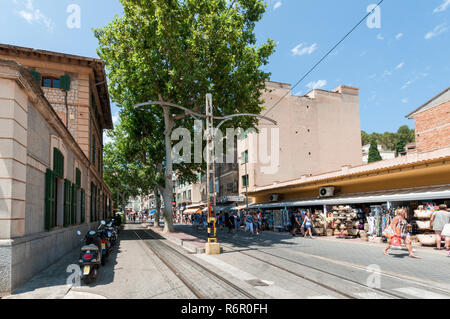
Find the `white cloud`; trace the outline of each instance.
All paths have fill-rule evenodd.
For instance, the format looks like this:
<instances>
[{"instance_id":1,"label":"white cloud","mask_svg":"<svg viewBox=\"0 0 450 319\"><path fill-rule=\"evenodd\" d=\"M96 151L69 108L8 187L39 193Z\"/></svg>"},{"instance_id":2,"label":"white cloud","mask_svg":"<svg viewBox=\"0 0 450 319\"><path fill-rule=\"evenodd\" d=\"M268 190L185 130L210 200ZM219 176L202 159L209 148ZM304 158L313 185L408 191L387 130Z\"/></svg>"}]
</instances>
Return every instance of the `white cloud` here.
<instances>
[{"instance_id":1,"label":"white cloud","mask_svg":"<svg viewBox=\"0 0 450 319\"><path fill-rule=\"evenodd\" d=\"M446 9L450 7L450 0L444 0L444 2L439 6L433 10L433 13L437 13L445 11Z\"/></svg>"},{"instance_id":2,"label":"white cloud","mask_svg":"<svg viewBox=\"0 0 450 319\"><path fill-rule=\"evenodd\" d=\"M35 24L33 23L41 24L45 25L48 31L53 31L55 26L54 22L39 10L34 8L33 0L27 0L26 3L21 4L25 7L25 8L17 12L21 18L22 17L25 20L30 24ZM15 5L20 5L17 0L13 1Z\"/></svg>"},{"instance_id":3,"label":"white cloud","mask_svg":"<svg viewBox=\"0 0 450 319\"><path fill-rule=\"evenodd\" d=\"M404 104L408 103L408 98L404 98L400 101Z\"/></svg>"},{"instance_id":4,"label":"white cloud","mask_svg":"<svg viewBox=\"0 0 450 319\"><path fill-rule=\"evenodd\" d=\"M377 39L380 40L384 40L384 38L380 32L377 36Z\"/></svg>"},{"instance_id":5,"label":"white cloud","mask_svg":"<svg viewBox=\"0 0 450 319\"><path fill-rule=\"evenodd\" d=\"M118 124L119 120L119 114L116 114L112 116L112 120L114 124L114 125Z\"/></svg>"},{"instance_id":6,"label":"white cloud","mask_svg":"<svg viewBox=\"0 0 450 319\"><path fill-rule=\"evenodd\" d=\"M315 43L308 47L304 46L307 43L301 43L291 50L294 56L295 55L301 56L306 54L310 55L311 54L315 51L317 50L317 44Z\"/></svg>"},{"instance_id":7,"label":"white cloud","mask_svg":"<svg viewBox=\"0 0 450 319\"><path fill-rule=\"evenodd\" d=\"M311 82L306 85L306 87L310 89L310 90L319 89L323 87L327 84L327 81L325 80L319 80L315 82Z\"/></svg>"},{"instance_id":8,"label":"white cloud","mask_svg":"<svg viewBox=\"0 0 450 319\"><path fill-rule=\"evenodd\" d=\"M396 40L399 40L402 36L403 38L403 33L398 33L395 37Z\"/></svg>"},{"instance_id":9,"label":"white cloud","mask_svg":"<svg viewBox=\"0 0 450 319\"><path fill-rule=\"evenodd\" d=\"M446 22L435 27L432 31L428 32L425 36L425 40L426 38L427 40L437 36L443 33L448 31L449 28L448 27Z\"/></svg>"},{"instance_id":10,"label":"white cloud","mask_svg":"<svg viewBox=\"0 0 450 319\"><path fill-rule=\"evenodd\" d=\"M279 2L276 2L274 6L274 10L275 10L282 6L282 2L281 1L277 1Z\"/></svg>"},{"instance_id":11,"label":"white cloud","mask_svg":"<svg viewBox=\"0 0 450 319\"><path fill-rule=\"evenodd\" d=\"M114 140L108 136L106 132L104 132L103 135L103 144L111 143Z\"/></svg>"},{"instance_id":12,"label":"white cloud","mask_svg":"<svg viewBox=\"0 0 450 319\"><path fill-rule=\"evenodd\" d=\"M402 62L396 66L394 70L396 70L401 69L404 65L406 63Z\"/></svg>"}]
</instances>

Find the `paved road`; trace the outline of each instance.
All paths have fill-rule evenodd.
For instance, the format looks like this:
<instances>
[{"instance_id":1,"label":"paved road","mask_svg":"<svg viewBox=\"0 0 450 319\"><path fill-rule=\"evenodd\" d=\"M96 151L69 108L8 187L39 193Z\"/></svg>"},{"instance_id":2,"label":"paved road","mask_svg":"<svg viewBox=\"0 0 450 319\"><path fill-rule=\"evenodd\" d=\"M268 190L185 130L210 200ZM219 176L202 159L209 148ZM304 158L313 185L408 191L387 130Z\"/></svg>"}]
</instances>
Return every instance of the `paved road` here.
<instances>
[{"instance_id":1,"label":"paved road","mask_svg":"<svg viewBox=\"0 0 450 319\"><path fill-rule=\"evenodd\" d=\"M386 256L382 254L383 245L369 244L341 240L313 239L298 237L269 232L264 232L258 236L242 232L229 234L225 231L219 231L219 238L228 253L214 257L226 263L237 265L242 263L241 259L250 255L305 275L317 278L319 282L325 282L341 291L349 292L350 287L346 287L346 279L362 284L380 288L380 290L360 292L356 292L358 298L371 297L375 293L383 291L404 298L448 298L450 294L450 259L445 252L421 248L416 248L416 252L423 259L415 259L408 257L407 250L391 251L391 256ZM180 225L177 230L201 237L206 238L204 230L195 231L191 226ZM254 267L249 269L254 276L262 276L262 271ZM379 277L374 277L377 273L381 273ZM375 280L379 278L379 287Z\"/></svg>"},{"instance_id":2,"label":"paved road","mask_svg":"<svg viewBox=\"0 0 450 319\"><path fill-rule=\"evenodd\" d=\"M383 255L381 246L316 239L312 240L267 232L257 237L241 232L231 235L222 230L219 235L224 250L223 254L215 256L189 254L181 248L167 240L160 238L149 230L145 230L139 225L126 225L126 229L121 233L119 244L106 267L101 268L97 282L89 286L71 287L66 285L67 266L77 262L78 251L69 254L14 292L10 298L121 298L137 299L156 298L197 298L196 291L206 298L211 298L207 292L214 291L214 297L229 298L247 296L258 298L286 298L290 299L323 298L450 298L449 258L442 252L429 252L418 249L417 253L424 258L420 260L410 259L404 251L395 251L388 257ZM200 237L205 237L205 230L194 231L191 226L180 225L175 229ZM209 269L210 273L200 270L199 264ZM368 265L376 265L368 272ZM183 281L176 273L185 277Z\"/></svg>"}]
</instances>

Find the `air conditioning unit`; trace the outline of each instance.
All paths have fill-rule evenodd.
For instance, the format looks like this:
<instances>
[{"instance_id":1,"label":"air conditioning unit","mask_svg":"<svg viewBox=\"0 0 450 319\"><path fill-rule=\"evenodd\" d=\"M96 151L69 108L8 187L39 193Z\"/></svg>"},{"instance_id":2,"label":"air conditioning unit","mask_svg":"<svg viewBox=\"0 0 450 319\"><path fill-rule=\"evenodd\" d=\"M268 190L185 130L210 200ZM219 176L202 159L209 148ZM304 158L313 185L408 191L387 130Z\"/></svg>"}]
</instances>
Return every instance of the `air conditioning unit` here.
<instances>
[{"instance_id":1,"label":"air conditioning unit","mask_svg":"<svg viewBox=\"0 0 450 319\"><path fill-rule=\"evenodd\" d=\"M279 200L280 196L279 194L271 194L269 197L270 202L277 202Z\"/></svg>"},{"instance_id":2,"label":"air conditioning unit","mask_svg":"<svg viewBox=\"0 0 450 319\"><path fill-rule=\"evenodd\" d=\"M319 197L330 197L334 196L335 191L335 187L323 187L319 189Z\"/></svg>"}]
</instances>

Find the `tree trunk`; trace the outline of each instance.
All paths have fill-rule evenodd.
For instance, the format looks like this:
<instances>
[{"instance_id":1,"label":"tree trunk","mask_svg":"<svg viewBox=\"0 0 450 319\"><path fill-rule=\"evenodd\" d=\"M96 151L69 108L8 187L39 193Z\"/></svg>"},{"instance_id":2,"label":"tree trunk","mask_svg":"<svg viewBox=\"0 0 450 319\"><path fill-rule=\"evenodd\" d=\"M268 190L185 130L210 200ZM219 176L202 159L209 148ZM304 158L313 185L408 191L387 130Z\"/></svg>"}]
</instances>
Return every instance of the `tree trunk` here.
<instances>
[{"instance_id":1,"label":"tree trunk","mask_svg":"<svg viewBox=\"0 0 450 319\"><path fill-rule=\"evenodd\" d=\"M156 207L156 211L154 217L154 227L159 227L160 215L161 205L160 194L157 186L154 187L154 192Z\"/></svg>"},{"instance_id":2,"label":"tree trunk","mask_svg":"<svg viewBox=\"0 0 450 319\"><path fill-rule=\"evenodd\" d=\"M164 206L165 204L164 213L164 219L165 223L164 230L165 233L174 231L173 222L173 210L172 206L173 196L173 167L172 154L171 135L173 127L173 120L171 116L169 107L163 105L165 124L165 133L164 131L165 139L166 165L165 170L165 187L163 192Z\"/></svg>"}]
</instances>

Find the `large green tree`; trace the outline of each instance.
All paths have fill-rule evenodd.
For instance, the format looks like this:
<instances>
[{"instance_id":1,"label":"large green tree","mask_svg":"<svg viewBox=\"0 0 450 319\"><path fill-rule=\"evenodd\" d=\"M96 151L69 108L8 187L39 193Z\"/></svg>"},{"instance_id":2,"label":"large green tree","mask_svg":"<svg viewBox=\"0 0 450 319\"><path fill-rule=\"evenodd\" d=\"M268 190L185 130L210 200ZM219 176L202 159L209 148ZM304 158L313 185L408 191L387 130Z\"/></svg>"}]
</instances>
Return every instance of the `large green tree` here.
<instances>
[{"instance_id":1,"label":"large green tree","mask_svg":"<svg viewBox=\"0 0 450 319\"><path fill-rule=\"evenodd\" d=\"M196 112L202 112L205 102L205 95L212 92L214 114L220 116L238 113L248 113L259 114L262 110L261 94L270 75L260 68L268 62L268 58L274 51L275 44L271 39L257 47L254 31L255 23L261 19L266 7L264 0L121 0L124 11L123 17L117 17L109 24L103 28L95 30L95 34L99 41L98 55L105 61L108 72L111 97L121 107L127 110L130 118L138 118L140 112L133 109L133 105L150 100L178 104ZM159 150L164 156L164 185L160 185L165 205L165 231L172 231L173 171L171 135L174 128L181 127L192 129L193 125L192 119L183 112L173 108L152 106L148 109L153 115L152 123L136 121L136 129L147 135L143 127L164 124L163 136L158 137L165 142L163 148ZM256 120L252 118L239 118L227 124L247 128L255 125ZM197 167L186 164L179 167L177 171L187 173Z\"/></svg>"}]
</instances>

